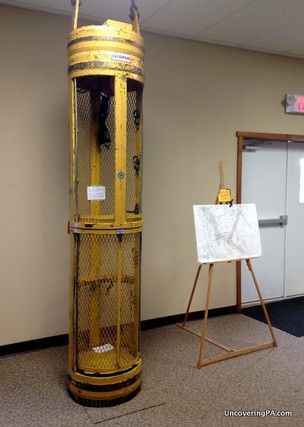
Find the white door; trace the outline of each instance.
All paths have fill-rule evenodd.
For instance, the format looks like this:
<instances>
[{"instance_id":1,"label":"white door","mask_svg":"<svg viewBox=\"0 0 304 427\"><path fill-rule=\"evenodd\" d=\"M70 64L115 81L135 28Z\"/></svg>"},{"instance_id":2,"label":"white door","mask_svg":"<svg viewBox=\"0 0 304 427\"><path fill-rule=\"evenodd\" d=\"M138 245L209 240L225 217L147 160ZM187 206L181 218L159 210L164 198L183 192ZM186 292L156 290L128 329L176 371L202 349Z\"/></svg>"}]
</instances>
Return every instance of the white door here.
<instances>
[{"instance_id":1,"label":"white door","mask_svg":"<svg viewBox=\"0 0 304 427\"><path fill-rule=\"evenodd\" d=\"M271 299L282 298L298 294L304 294L304 270L300 267L304 260L304 195L301 196L300 188L304 173L304 144L300 143L268 141L244 141L242 169L242 203L256 203L259 221L263 256L251 261L264 299ZM242 303L257 301L258 297L245 263L242 263Z\"/></svg>"},{"instance_id":2,"label":"white door","mask_svg":"<svg viewBox=\"0 0 304 427\"><path fill-rule=\"evenodd\" d=\"M290 143L288 146L288 151L287 184L288 182L287 200L288 224L286 228L285 272L285 296L299 295L304 293L304 208L304 143Z\"/></svg>"}]
</instances>

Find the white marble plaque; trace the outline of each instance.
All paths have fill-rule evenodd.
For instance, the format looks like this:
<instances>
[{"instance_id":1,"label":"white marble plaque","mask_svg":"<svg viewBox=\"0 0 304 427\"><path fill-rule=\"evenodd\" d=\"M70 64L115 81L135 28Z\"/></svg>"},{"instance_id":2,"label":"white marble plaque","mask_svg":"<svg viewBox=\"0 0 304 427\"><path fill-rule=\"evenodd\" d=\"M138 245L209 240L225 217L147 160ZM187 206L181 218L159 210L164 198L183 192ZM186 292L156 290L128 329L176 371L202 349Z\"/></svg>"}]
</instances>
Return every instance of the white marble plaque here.
<instances>
[{"instance_id":1,"label":"white marble plaque","mask_svg":"<svg viewBox=\"0 0 304 427\"><path fill-rule=\"evenodd\" d=\"M256 208L255 204L242 204L230 206L227 204L223 205L193 205L197 249L198 263L202 264L253 258L258 257L262 255L260 236Z\"/></svg>"}]
</instances>

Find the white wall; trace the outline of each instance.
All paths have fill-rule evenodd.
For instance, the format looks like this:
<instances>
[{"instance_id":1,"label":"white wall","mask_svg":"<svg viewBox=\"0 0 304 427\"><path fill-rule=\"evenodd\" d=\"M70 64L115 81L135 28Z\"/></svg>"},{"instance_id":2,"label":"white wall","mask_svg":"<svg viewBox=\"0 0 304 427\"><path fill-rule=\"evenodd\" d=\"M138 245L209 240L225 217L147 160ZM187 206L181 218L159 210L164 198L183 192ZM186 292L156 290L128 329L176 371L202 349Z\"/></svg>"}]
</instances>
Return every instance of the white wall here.
<instances>
[{"instance_id":1,"label":"white wall","mask_svg":"<svg viewBox=\"0 0 304 427\"><path fill-rule=\"evenodd\" d=\"M304 83L304 61L216 46L149 34L145 36L147 74L144 101L144 184L143 188L144 204L144 234L142 291L143 297L143 318L151 318L185 312L196 271L196 253L192 211L192 205L214 203L219 182L218 161L223 160L226 186L231 188L235 200L237 156L236 131L245 131L304 134L304 117L285 115L282 103L286 93L303 93ZM223 307L235 304L235 264L215 265L212 307ZM202 269L200 289L192 304L192 311L203 309L202 289L207 277L207 268Z\"/></svg>"},{"instance_id":2,"label":"white wall","mask_svg":"<svg viewBox=\"0 0 304 427\"><path fill-rule=\"evenodd\" d=\"M0 48L1 55L0 68L1 101L0 126L0 190L1 200L0 219L1 229L0 252L0 345L66 333L68 326L69 241L65 228L69 218L68 180L69 176L68 120L68 97L66 71L66 36L70 26L67 19L18 9L0 6L0 25L1 29Z\"/></svg>"},{"instance_id":3,"label":"white wall","mask_svg":"<svg viewBox=\"0 0 304 427\"><path fill-rule=\"evenodd\" d=\"M142 320L151 319L185 312L197 267L192 205L213 203L218 189L218 160L224 160L225 185L231 188L235 199L236 177L236 131L245 131L304 134L304 119L300 116L285 115L282 101L286 93L304 93L304 60L279 57L150 34L143 34L146 48L146 81L144 95L144 166L143 199L144 221L142 277ZM0 6L0 23L2 35L0 42L1 59L0 64L1 99L0 130L0 189L1 199L0 222L2 228L0 247L0 345L68 333L69 239L65 228L69 217L68 192L69 185L68 134L68 110L66 40L70 27L70 19L32 11ZM222 264L215 267L212 307L235 306L235 265ZM207 271L203 269L200 285L192 307L192 311L203 310L203 282Z\"/></svg>"}]
</instances>

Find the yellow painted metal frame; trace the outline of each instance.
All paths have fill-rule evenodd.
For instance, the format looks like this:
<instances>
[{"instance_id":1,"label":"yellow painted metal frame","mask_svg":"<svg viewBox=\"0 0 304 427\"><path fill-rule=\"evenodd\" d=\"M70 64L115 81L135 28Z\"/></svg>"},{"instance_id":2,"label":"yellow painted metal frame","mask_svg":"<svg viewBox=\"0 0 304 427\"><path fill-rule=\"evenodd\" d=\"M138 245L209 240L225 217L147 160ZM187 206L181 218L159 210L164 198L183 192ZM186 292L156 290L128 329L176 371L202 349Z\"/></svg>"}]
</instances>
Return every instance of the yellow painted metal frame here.
<instances>
[{"instance_id":1,"label":"yellow painted metal frame","mask_svg":"<svg viewBox=\"0 0 304 427\"><path fill-rule=\"evenodd\" d=\"M137 234L142 232L142 212L130 214L126 212L126 182L127 178L126 157L127 134L126 130L128 79L137 83L137 108L142 111L142 90L144 83L144 45L139 29L137 9L133 10L134 16L132 24L108 20L101 25L77 28L79 8L79 0L75 0L72 29L68 37L70 124L70 206L71 254L70 329L69 356L69 389L75 400L85 404L104 402L104 406L122 398L127 398L139 389L141 380L141 357L139 352L132 364L117 369L117 375L110 369L105 369L96 376L77 371L77 348L75 336L76 310L76 297L74 288L76 261L74 237L84 235L117 235L117 329L117 366L119 366L121 334L120 330L122 297L122 282L124 278L122 271L122 235ZM89 76L111 76L114 81L115 107L115 195L114 212L110 215L103 215L101 201L90 201L90 215L84 215L78 212L77 196L78 176L76 153L78 144L77 115L77 92L76 83L77 79ZM100 149L96 141L97 119L92 118L91 126L93 130L90 145L90 185L101 185ZM91 268L89 280L100 276L99 267L96 261L104 248L92 243L90 248ZM142 119L136 130L136 151L141 160L142 152ZM141 168L136 176L135 201L139 206L141 197ZM94 331L93 325L98 321L96 311L89 314L90 331ZM90 336L90 346L98 345L98 334L95 330ZM139 298L140 274L139 269L134 276L137 294ZM93 291L91 301L95 306L100 304L98 293ZM134 325L135 335L139 333L139 323ZM92 110L97 100L91 97Z\"/></svg>"}]
</instances>

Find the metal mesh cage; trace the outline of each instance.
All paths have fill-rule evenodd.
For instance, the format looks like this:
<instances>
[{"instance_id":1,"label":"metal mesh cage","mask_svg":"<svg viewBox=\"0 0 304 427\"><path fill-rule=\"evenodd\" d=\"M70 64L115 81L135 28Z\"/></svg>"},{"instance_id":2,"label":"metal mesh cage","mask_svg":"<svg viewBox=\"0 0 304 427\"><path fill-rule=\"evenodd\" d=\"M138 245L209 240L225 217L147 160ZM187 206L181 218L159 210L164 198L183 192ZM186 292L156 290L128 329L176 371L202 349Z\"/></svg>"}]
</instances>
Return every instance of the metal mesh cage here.
<instances>
[{"instance_id":1,"label":"metal mesh cage","mask_svg":"<svg viewBox=\"0 0 304 427\"><path fill-rule=\"evenodd\" d=\"M69 389L76 402L91 406L108 406L131 398L140 390L142 365L139 344L140 314L140 269L142 217L141 213L142 143L142 101L144 82L144 51L143 40L139 33L138 14L134 10L133 25L110 20L101 25L77 28L75 24L79 2L76 3L72 30L68 38L70 105L70 177L71 189L70 193L71 261L69 363Z\"/></svg>"},{"instance_id":2,"label":"metal mesh cage","mask_svg":"<svg viewBox=\"0 0 304 427\"><path fill-rule=\"evenodd\" d=\"M75 234L77 252L76 253L77 276L75 280L75 292L77 304L76 335L75 339L78 357L77 365L79 369L85 372L105 372L120 369L124 369L131 365L138 356L139 348L139 288L140 248L141 232L123 235L109 234Z\"/></svg>"}]
</instances>

